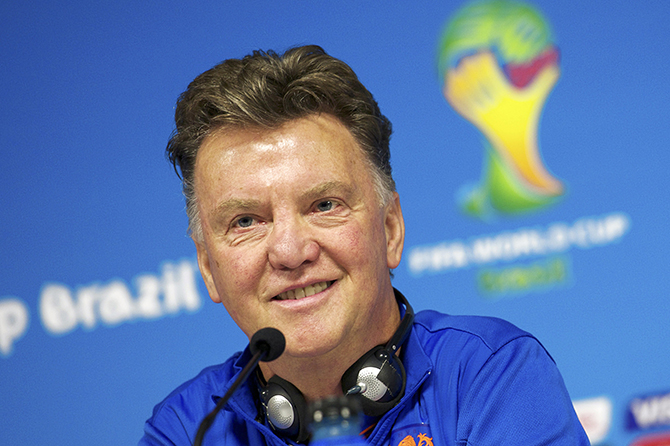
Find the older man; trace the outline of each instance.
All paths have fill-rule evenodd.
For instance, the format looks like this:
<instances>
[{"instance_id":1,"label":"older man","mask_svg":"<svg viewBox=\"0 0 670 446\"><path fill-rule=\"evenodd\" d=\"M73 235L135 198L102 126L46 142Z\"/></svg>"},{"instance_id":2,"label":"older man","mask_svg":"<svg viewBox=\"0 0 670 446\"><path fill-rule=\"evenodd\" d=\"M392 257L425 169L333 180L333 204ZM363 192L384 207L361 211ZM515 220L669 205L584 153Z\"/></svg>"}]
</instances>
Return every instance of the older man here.
<instances>
[{"instance_id":1,"label":"older man","mask_svg":"<svg viewBox=\"0 0 670 446\"><path fill-rule=\"evenodd\" d=\"M222 304L247 336L268 325L280 329L286 337L286 350L278 360L262 364L217 417L205 443L232 445L281 444L310 441L303 409L308 403L351 390L376 360L384 363L373 372L382 382L380 394L359 386L367 416L364 436L375 445L396 445L422 441L428 445L475 445L588 444L553 360L533 337L503 321L487 318L445 316L428 310L415 315L401 293L392 287L390 271L400 263L405 229L399 199L391 173L389 145L391 127L371 95L348 66L314 45L292 49L283 54L256 52L240 60L230 59L197 77L180 97L176 112L176 130L168 146L168 154L182 175L191 235L195 242L199 266L212 301ZM247 349L220 365L211 367L177 389L155 408L140 444L192 444L198 425L234 380L251 355ZM280 394L295 412L288 421L272 413L272 394Z\"/></svg>"}]
</instances>

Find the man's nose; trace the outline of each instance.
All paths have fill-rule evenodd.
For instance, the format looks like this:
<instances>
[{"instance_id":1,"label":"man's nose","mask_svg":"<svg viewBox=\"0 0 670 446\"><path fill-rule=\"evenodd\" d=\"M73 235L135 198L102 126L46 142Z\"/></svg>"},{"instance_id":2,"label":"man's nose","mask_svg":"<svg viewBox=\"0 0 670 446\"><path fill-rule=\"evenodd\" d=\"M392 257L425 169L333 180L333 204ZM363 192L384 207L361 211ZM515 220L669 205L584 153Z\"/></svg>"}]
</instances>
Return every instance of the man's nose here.
<instances>
[{"instance_id":1,"label":"man's nose","mask_svg":"<svg viewBox=\"0 0 670 446\"><path fill-rule=\"evenodd\" d=\"M310 230L308 223L298 217L279 220L275 219L270 237L269 236L268 256L270 264L276 269L295 269L306 263L315 261L319 257L320 247L314 237L313 231Z\"/></svg>"}]
</instances>

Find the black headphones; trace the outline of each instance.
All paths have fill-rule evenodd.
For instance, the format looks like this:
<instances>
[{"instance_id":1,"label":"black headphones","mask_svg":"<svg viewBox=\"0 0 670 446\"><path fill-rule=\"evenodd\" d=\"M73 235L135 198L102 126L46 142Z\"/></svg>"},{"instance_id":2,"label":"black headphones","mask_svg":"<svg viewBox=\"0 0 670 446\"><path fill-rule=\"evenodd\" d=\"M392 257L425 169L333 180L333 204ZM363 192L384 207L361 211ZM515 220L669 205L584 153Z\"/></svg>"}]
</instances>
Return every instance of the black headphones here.
<instances>
[{"instance_id":1,"label":"black headphones","mask_svg":"<svg viewBox=\"0 0 670 446\"><path fill-rule=\"evenodd\" d=\"M353 364L344 374L340 380L344 394L359 394L364 413L370 416L380 416L396 405L404 395L406 383L406 373L402 363L396 354L398 349L408 337L414 320L414 311L405 297L394 288L397 301L405 307L405 313L397 329L387 344L374 347ZM265 385L261 385L259 394L264 412L269 423L275 432L300 442L306 441L309 437L309 415L308 406L302 393L291 383L275 375Z\"/></svg>"}]
</instances>

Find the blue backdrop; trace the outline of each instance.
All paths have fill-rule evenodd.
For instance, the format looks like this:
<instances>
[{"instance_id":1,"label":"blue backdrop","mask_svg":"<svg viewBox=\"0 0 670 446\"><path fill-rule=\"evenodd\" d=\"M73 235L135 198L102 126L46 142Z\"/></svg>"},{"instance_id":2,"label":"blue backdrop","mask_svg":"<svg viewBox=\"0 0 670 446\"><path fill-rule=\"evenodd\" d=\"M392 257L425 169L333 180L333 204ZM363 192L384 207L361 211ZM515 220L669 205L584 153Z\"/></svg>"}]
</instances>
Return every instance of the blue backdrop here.
<instances>
[{"instance_id":1,"label":"blue backdrop","mask_svg":"<svg viewBox=\"0 0 670 446\"><path fill-rule=\"evenodd\" d=\"M619 1L561 2L538 0L528 3L541 17L561 71L533 128L542 166L564 185L556 200L510 218L494 203L484 219L466 214L458 197L475 181L494 195L499 188L487 180L491 138L462 116L443 94L445 72L484 50L469 46L447 65L438 64L440 43L446 25L468 1L420 2L191 2L4 2L0 7L0 148L2 155L0 241L0 444L113 445L136 443L152 408L177 385L245 346L247 340L221 307L210 302L195 266L195 248L185 234L187 224L180 184L163 155L177 96L196 75L228 57L241 57L256 48L283 50L297 44L316 43L354 68L393 123L392 160L407 226L404 260L395 273L394 284L408 296L416 310L431 308L454 314L480 314L503 317L538 336L557 362L579 413L595 444L624 445L670 437L670 348L668 344L668 223L669 112L670 4L664 1L633 2ZM505 44L488 48L503 64Z\"/></svg>"}]
</instances>

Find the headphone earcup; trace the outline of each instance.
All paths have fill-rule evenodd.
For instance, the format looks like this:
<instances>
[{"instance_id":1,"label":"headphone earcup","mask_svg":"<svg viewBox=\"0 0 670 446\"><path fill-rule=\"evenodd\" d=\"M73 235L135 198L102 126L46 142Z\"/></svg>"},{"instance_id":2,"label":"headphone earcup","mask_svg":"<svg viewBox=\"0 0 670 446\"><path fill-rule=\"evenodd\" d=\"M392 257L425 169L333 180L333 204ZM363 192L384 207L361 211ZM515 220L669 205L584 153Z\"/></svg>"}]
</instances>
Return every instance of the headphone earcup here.
<instances>
[{"instance_id":1,"label":"headphone earcup","mask_svg":"<svg viewBox=\"0 0 670 446\"><path fill-rule=\"evenodd\" d=\"M304 397L300 391L294 385L278 376L274 375L260 391L260 398L268 420L274 430L283 435L294 439L299 442L303 442L307 440L309 436L308 427L309 423L307 414L308 406Z\"/></svg>"},{"instance_id":2,"label":"headphone earcup","mask_svg":"<svg viewBox=\"0 0 670 446\"><path fill-rule=\"evenodd\" d=\"M361 391L363 411L370 416L380 416L396 405L404 395L406 383L406 374L403 364L397 356L391 353L382 346L377 346L365 354L346 371L341 380L342 389L345 394L351 389L361 384L365 389Z\"/></svg>"}]
</instances>

